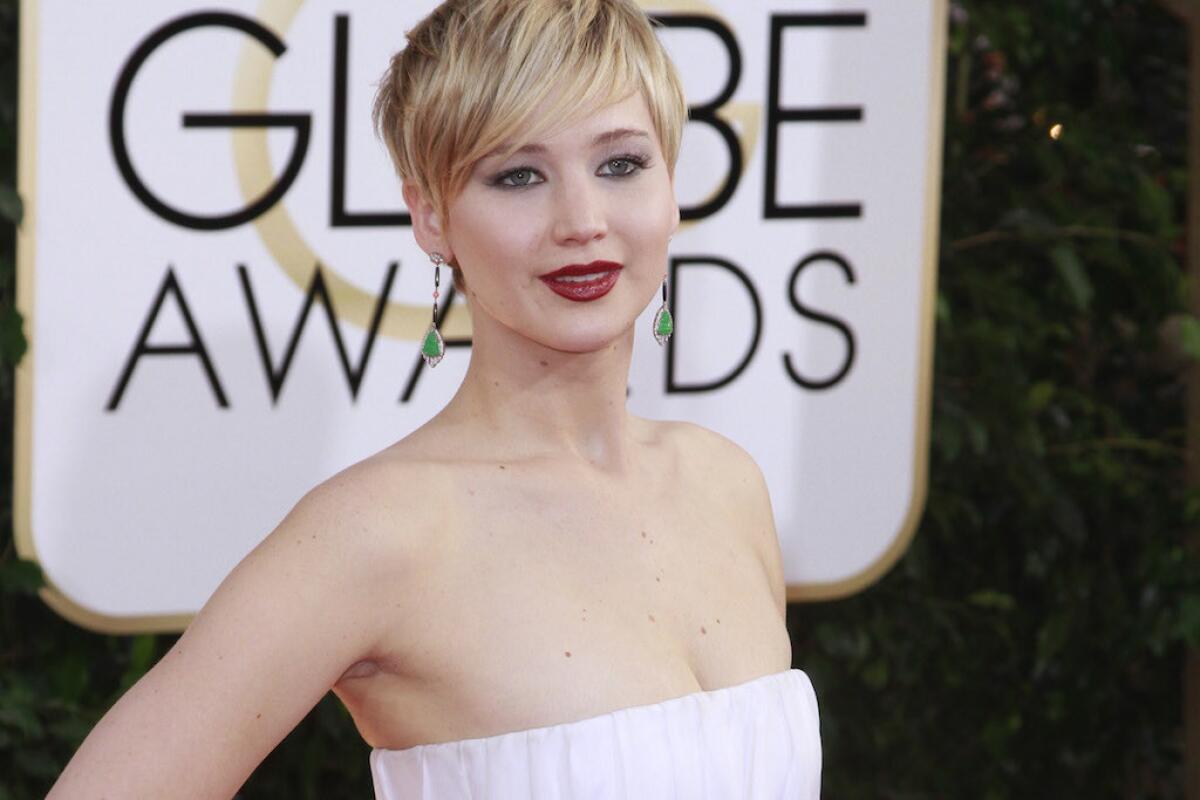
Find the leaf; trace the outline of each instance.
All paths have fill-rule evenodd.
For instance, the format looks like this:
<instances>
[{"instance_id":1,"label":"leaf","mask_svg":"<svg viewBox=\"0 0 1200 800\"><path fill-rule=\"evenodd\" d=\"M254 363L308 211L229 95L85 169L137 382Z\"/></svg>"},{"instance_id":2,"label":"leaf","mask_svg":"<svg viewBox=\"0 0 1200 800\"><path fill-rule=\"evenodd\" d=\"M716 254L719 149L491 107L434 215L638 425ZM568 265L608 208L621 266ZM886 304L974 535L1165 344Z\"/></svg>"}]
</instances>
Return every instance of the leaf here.
<instances>
[{"instance_id":1,"label":"leaf","mask_svg":"<svg viewBox=\"0 0 1200 800\"><path fill-rule=\"evenodd\" d=\"M1036 235L1049 235L1057 229L1055 223L1044 214L1024 207L1019 207L1006 212L997 223L997 227L1003 229L1014 229L1022 233Z\"/></svg>"},{"instance_id":2,"label":"leaf","mask_svg":"<svg viewBox=\"0 0 1200 800\"><path fill-rule=\"evenodd\" d=\"M135 670L140 674L144 674L149 668L153 659L155 649L156 637L152 634L141 634L134 637L131 646L131 656L130 669Z\"/></svg>"},{"instance_id":3,"label":"leaf","mask_svg":"<svg viewBox=\"0 0 1200 800\"><path fill-rule=\"evenodd\" d=\"M40 568L36 562L16 559L0 563L0 594L30 595L35 594L45 583L44 577Z\"/></svg>"},{"instance_id":4,"label":"leaf","mask_svg":"<svg viewBox=\"0 0 1200 800\"><path fill-rule=\"evenodd\" d=\"M1167 189L1152 177L1144 172L1138 171L1137 179L1136 205L1152 233L1167 234L1173 229L1175 219L1173 199Z\"/></svg>"},{"instance_id":5,"label":"leaf","mask_svg":"<svg viewBox=\"0 0 1200 800\"><path fill-rule=\"evenodd\" d=\"M1015 600L1010 594L990 589L973 592L966 600L973 605L983 608L1002 611L1012 611L1016 605Z\"/></svg>"},{"instance_id":6,"label":"leaf","mask_svg":"<svg viewBox=\"0 0 1200 800\"><path fill-rule=\"evenodd\" d=\"M989 435L988 430L984 424L975 418L971 417L966 420L966 432L973 454L978 456L983 455L988 451Z\"/></svg>"},{"instance_id":7,"label":"leaf","mask_svg":"<svg viewBox=\"0 0 1200 800\"><path fill-rule=\"evenodd\" d=\"M889 667L887 662L882 657L874 660L865 667L862 672L862 678L865 684L870 688L874 690L881 690L887 686L889 678Z\"/></svg>"},{"instance_id":8,"label":"leaf","mask_svg":"<svg viewBox=\"0 0 1200 800\"><path fill-rule=\"evenodd\" d=\"M936 305L936 318L939 326L948 326L951 322L951 307L949 299L944 293L939 292L937 296Z\"/></svg>"},{"instance_id":9,"label":"leaf","mask_svg":"<svg viewBox=\"0 0 1200 800\"><path fill-rule=\"evenodd\" d=\"M23 320L21 314L14 308L0 308L0 364L15 365L19 363L27 349L27 341L23 331Z\"/></svg>"},{"instance_id":10,"label":"leaf","mask_svg":"<svg viewBox=\"0 0 1200 800\"><path fill-rule=\"evenodd\" d=\"M23 202L17 192L9 185L0 184L0 217L11 222L15 225L19 225L23 218Z\"/></svg>"},{"instance_id":11,"label":"leaf","mask_svg":"<svg viewBox=\"0 0 1200 800\"><path fill-rule=\"evenodd\" d=\"M1030 388L1028 395L1028 406L1031 414L1036 414L1043 410L1053 399L1056 392L1056 388L1055 384L1049 381L1039 381Z\"/></svg>"},{"instance_id":12,"label":"leaf","mask_svg":"<svg viewBox=\"0 0 1200 800\"><path fill-rule=\"evenodd\" d=\"M1186 595L1182 600L1179 613L1178 628L1179 637L1191 648L1200 650L1200 590Z\"/></svg>"},{"instance_id":13,"label":"leaf","mask_svg":"<svg viewBox=\"0 0 1200 800\"><path fill-rule=\"evenodd\" d=\"M16 729L27 739L41 738L43 731L41 723L33 709L25 705L12 704L0 709L0 725Z\"/></svg>"},{"instance_id":14,"label":"leaf","mask_svg":"<svg viewBox=\"0 0 1200 800\"><path fill-rule=\"evenodd\" d=\"M61 764L49 754L42 750L26 746L15 753L14 758L19 770L25 774L39 778L51 780L57 777L65 765Z\"/></svg>"},{"instance_id":15,"label":"leaf","mask_svg":"<svg viewBox=\"0 0 1200 800\"><path fill-rule=\"evenodd\" d=\"M1058 244L1051 250L1050 257L1060 277L1066 285L1071 300L1077 309L1083 311L1087 310L1090 306L1093 295L1093 286L1074 248L1067 244Z\"/></svg>"},{"instance_id":16,"label":"leaf","mask_svg":"<svg viewBox=\"0 0 1200 800\"><path fill-rule=\"evenodd\" d=\"M1200 319L1191 315L1180 315L1178 328L1179 344L1184 353L1194 360L1200 361Z\"/></svg>"},{"instance_id":17,"label":"leaf","mask_svg":"<svg viewBox=\"0 0 1200 800\"><path fill-rule=\"evenodd\" d=\"M129 664L121 678L121 686L124 691L134 685L148 670L152 664L155 650L156 636L152 634L140 634L133 637L130 646Z\"/></svg>"},{"instance_id":18,"label":"leaf","mask_svg":"<svg viewBox=\"0 0 1200 800\"><path fill-rule=\"evenodd\" d=\"M50 667L50 678L56 694L59 698L69 703L77 703L81 698L88 685L90 675L88 662L76 651L67 654Z\"/></svg>"}]
</instances>

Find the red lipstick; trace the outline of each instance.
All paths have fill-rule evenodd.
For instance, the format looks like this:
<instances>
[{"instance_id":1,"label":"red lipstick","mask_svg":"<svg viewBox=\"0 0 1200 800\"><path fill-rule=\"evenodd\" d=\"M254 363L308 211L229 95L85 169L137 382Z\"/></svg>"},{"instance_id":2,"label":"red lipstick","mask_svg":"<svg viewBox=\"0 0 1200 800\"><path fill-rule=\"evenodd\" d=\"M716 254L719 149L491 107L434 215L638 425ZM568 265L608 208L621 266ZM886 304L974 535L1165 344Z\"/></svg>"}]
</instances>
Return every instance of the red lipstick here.
<instances>
[{"instance_id":1,"label":"red lipstick","mask_svg":"<svg viewBox=\"0 0 1200 800\"><path fill-rule=\"evenodd\" d=\"M576 264L566 266L539 277L554 292L570 300L579 302L595 300L607 294L615 285L619 277L623 265L610 261L598 260L585 265Z\"/></svg>"}]
</instances>

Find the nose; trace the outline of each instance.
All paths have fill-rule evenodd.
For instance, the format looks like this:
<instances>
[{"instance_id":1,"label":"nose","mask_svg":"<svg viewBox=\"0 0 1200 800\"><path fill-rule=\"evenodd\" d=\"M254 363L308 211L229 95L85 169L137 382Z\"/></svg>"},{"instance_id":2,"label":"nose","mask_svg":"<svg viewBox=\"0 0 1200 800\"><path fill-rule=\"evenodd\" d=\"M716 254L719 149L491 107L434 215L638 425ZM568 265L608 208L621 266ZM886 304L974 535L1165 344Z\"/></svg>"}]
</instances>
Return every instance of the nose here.
<instances>
[{"instance_id":1,"label":"nose","mask_svg":"<svg viewBox=\"0 0 1200 800\"><path fill-rule=\"evenodd\" d=\"M554 199L555 204L553 228L553 236L559 244L584 245L603 238L607 232L607 215L601 191L586 180L562 182Z\"/></svg>"}]
</instances>

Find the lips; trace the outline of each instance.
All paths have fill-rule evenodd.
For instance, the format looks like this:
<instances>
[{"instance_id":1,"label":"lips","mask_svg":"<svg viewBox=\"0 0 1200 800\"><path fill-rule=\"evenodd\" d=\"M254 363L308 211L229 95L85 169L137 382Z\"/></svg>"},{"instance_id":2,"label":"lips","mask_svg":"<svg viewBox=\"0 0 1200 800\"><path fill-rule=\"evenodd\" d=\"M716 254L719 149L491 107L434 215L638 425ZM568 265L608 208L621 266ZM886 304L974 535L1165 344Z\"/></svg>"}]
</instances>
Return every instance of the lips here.
<instances>
[{"instance_id":1,"label":"lips","mask_svg":"<svg viewBox=\"0 0 1200 800\"><path fill-rule=\"evenodd\" d=\"M619 277L622 265L615 262L598 260L587 264L569 265L541 276L541 280L553 291L561 296L573 301L582 302L594 300L604 296L614 287Z\"/></svg>"}]
</instances>

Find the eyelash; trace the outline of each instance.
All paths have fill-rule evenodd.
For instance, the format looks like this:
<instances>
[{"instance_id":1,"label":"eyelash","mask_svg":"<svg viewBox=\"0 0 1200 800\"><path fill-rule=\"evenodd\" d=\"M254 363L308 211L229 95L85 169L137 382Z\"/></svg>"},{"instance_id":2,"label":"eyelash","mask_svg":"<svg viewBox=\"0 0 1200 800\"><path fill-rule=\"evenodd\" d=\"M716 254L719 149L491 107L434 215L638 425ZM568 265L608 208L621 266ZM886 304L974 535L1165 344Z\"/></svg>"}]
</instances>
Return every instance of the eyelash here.
<instances>
[{"instance_id":1,"label":"eyelash","mask_svg":"<svg viewBox=\"0 0 1200 800\"><path fill-rule=\"evenodd\" d=\"M648 157L634 153L627 153L609 158L604 162L603 166L607 166L617 162L626 162L636 167L627 173L608 175L602 177L628 178L647 168L651 164ZM491 185L504 189L521 189L535 184L508 184L504 182L513 176L524 172L537 173L533 167L517 167L500 174L490 181Z\"/></svg>"}]
</instances>

